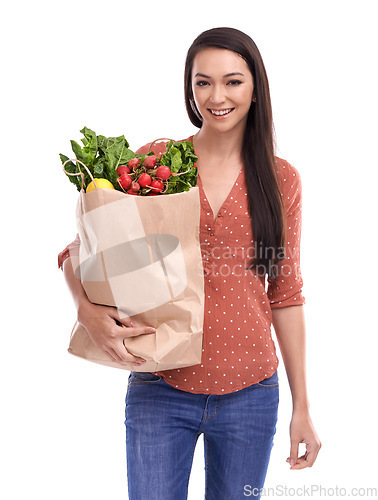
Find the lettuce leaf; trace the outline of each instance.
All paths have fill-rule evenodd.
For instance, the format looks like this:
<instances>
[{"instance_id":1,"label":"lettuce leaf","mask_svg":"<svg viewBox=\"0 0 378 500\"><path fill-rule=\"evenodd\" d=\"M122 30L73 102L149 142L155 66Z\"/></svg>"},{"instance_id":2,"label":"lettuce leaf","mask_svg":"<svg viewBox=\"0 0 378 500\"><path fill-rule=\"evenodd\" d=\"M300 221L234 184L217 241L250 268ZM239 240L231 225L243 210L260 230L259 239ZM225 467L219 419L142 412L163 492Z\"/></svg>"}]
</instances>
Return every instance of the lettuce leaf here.
<instances>
[{"instance_id":1,"label":"lettuce leaf","mask_svg":"<svg viewBox=\"0 0 378 500\"><path fill-rule=\"evenodd\" d=\"M169 179L166 194L171 194L189 190L192 187L197 185L198 174L197 169L194 165L198 159L194 153L193 144L189 141L183 141L175 142L171 140L166 147L166 153L163 154L161 158L161 163L170 167L171 171L174 173L187 172L179 176L173 176Z\"/></svg>"},{"instance_id":2,"label":"lettuce leaf","mask_svg":"<svg viewBox=\"0 0 378 500\"><path fill-rule=\"evenodd\" d=\"M77 187L78 191L82 190L81 189L82 176L74 176L68 175L66 174L69 180ZM71 173L75 173L79 171L74 163L70 161L64 167L66 171ZM63 165L65 161L69 160L69 158L63 154L59 154L61 160Z\"/></svg>"},{"instance_id":3,"label":"lettuce leaf","mask_svg":"<svg viewBox=\"0 0 378 500\"><path fill-rule=\"evenodd\" d=\"M85 126L80 131L84 136L81 140L83 146L74 140L70 141L75 157L86 165L93 177L105 178L111 182L116 190L123 191L117 182L118 176L116 170L119 165L127 164L132 157L139 157L142 163L146 156L154 155L153 150L146 154L136 154L129 148L129 144L124 136L114 137L97 136L95 132ZM197 168L193 166L198 159L194 153L193 144L189 141L181 141L177 142L170 140L166 147L166 151L161 158L161 164L169 166L173 173L186 172L179 176L172 176L168 181L167 194L185 191L197 185ZM68 162L65 167L68 173L84 172L84 190L91 181L91 178L87 171L78 163ZM68 176L70 181L81 191L82 176ZM59 154L62 164L69 159L66 155Z\"/></svg>"},{"instance_id":4,"label":"lettuce leaf","mask_svg":"<svg viewBox=\"0 0 378 500\"><path fill-rule=\"evenodd\" d=\"M84 163L90 171L93 177L99 177L108 179L114 186L118 190L122 190L117 182L118 176L116 170L119 165L125 164L136 155L128 148L129 144L123 135L118 137L106 137L102 135L97 136L95 132L86 127L79 131L85 136L81 139L83 146L74 140L70 140L72 149L76 158ZM64 166L69 173L83 171L85 175L84 180L84 189L91 181L90 176L84 168L79 164L75 165L72 161ZM71 182L76 185L79 192L81 188L81 176L68 176ZM64 155L60 154L62 164L69 158Z\"/></svg>"}]
</instances>

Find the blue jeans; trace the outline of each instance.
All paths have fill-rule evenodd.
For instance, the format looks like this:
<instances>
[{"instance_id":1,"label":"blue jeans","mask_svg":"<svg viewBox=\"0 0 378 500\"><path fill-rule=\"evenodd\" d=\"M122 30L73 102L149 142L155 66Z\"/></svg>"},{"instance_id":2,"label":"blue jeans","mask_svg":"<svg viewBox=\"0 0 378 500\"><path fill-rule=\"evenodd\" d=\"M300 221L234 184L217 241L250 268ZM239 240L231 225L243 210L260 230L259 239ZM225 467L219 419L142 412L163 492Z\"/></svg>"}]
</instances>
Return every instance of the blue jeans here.
<instances>
[{"instance_id":1,"label":"blue jeans","mask_svg":"<svg viewBox=\"0 0 378 500\"><path fill-rule=\"evenodd\" d=\"M279 397L279 385L277 371L269 378L233 393L218 395L192 393L175 388L164 381L161 377L148 372L131 372L129 376L125 412L127 465L129 500L187 500L189 478L196 444L199 436L204 434L205 472L205 500L232 500L261 497L257 492L263 487L268 467L276 426Z\"/></svg>"}]
</instances>

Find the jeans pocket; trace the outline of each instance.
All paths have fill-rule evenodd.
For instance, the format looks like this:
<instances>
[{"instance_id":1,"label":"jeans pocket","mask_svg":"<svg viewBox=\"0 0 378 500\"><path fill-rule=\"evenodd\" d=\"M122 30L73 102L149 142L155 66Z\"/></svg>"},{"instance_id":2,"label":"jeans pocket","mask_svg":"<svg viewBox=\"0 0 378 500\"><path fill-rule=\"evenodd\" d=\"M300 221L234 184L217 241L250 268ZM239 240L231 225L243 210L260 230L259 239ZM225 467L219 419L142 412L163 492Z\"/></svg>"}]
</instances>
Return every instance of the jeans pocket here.
<instances>
[{"instance_id":1,"label":"jeans pocket","mask_svg":"<svg viewBox=\"0 0 378 500\"><path fill-rule=\"evenodd\" d=\"M130 375L129 376L128 385L145 384L157 383L158 382L162 380L162 377L154 374L150 372L137 372L131 371Z\"/></svg>"},{"instance_id":2,"label":"jeans pocket","mask_svg":"<svg viewBox=\"0 0 378 500\"><path fill-rule=\"evenodd\" d=\"M257 383L256 385L267 388L275 388L279 386L279 382L277 370L273 375Z\"/></svg>"}]
</instances>

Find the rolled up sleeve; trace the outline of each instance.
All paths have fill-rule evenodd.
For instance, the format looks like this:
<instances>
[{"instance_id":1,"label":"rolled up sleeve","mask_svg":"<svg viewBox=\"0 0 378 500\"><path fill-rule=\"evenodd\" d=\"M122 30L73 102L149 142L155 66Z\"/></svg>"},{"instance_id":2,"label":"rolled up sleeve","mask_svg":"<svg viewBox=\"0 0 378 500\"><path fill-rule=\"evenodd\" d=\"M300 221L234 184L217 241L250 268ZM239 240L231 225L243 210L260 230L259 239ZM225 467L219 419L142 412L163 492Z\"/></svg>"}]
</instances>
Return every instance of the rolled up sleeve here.
<instances>
[{"instance_id":1,"label":"rolled up sleeve","mask_svg":"<svg viewBox=\"0 0 378 500\"><path fill-rule=\"evenodd\" d=\"M76 238L63 250L58 254L58 268L60 268L63 272L63 267L62 267L65 260L69 257L74 255L77 256L79 255L80 241L79 235L77 232Z\"/></svg>"},{"instance_id":2,"label":"rolled up sleeve","mask_svg":"<svg viewBox=\"0 0 378 500\"><path fill-rule=\"evenodd\" d=\"M268 288L267 292L270 303L271 309L304 304L305 299L302 293L303 282L300 265L301 223L302 225L302 185L300 176L297 170L286 161L282 160L282 164L278 172L281 180L282 192L286 210L286 234L285 257L280 263L278 276L275 280L268 278Z\"/></svg>"}]
</instances>

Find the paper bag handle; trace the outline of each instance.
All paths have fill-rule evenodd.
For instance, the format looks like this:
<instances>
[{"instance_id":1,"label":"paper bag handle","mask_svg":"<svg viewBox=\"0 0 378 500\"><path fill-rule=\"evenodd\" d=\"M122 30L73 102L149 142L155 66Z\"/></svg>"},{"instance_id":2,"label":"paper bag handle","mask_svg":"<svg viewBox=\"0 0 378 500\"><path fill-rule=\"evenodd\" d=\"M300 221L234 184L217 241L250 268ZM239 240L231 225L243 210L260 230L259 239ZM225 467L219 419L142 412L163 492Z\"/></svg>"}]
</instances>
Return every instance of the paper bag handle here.
<instances>
[{"instance_id":1,"label":"paper bag handle","mask_svg":"<svg viewBox=\"0 0 378 500\"><path fill-rule=\"evenodd\" d=\"M81 172L71 173L66 171L64 167L66 163L75 161L81 164L87 171L96 189L98 189L98 187L91 172L85 164L79 160L75 158L76 159L68 159L68 160L64 162L62 166L64 171L67 175L76 176L81 175L82 177L82 182L81 189L83 192L84 178L84 173L80 171Z\"/></svg>"},{"instance_id":2,"label":"paper bag handle","mask_svg":"<svg viewBox=\"0 0 378 500\"><path fill-rule=\"evenodd\" d=\"M162 140L166 140L170 141L173 140L175 142L177 142L172 139L170 138L160 138L156 139L150 144L148 152L152 151L151 150L152 145L158 141Z\"/></svg>"}]
</instances>

